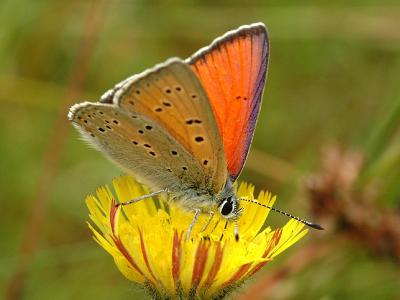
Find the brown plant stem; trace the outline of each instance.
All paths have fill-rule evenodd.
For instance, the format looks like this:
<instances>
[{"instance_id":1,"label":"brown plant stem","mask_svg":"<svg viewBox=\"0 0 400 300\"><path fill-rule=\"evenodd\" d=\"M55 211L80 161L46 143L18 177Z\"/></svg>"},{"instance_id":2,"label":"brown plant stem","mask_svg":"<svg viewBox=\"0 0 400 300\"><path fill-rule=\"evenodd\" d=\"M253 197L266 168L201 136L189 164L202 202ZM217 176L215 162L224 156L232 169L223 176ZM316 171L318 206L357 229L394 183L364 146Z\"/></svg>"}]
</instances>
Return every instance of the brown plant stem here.
<instances>
[{"instance_id":1,"label":"brown plant stem","mask_svg":"<svg viewBox=\"0 0 400 300\"><path fill-rule=\"evenodd\" d=\"M22 239L17 257L15 272L11 275L6 287L6 299L19 299L23 298L23 294L29 269L38 247L43 226L46 217L47 207L50 199L51 189L58 170L59 165L66 139L70 129L66 116L69 106L81 96L84 81L88 71L90 58L95 48L97 38L104 19L105 5L107 1L94 1L89 7L85 22L82 38L75 62L72 69L64 100L61 103L58 110L53 133L46 148L43 159L42 167L42 171L37 184L36 190L32 198L31 205L22 236Z\"/></svg>"}]
</instances>

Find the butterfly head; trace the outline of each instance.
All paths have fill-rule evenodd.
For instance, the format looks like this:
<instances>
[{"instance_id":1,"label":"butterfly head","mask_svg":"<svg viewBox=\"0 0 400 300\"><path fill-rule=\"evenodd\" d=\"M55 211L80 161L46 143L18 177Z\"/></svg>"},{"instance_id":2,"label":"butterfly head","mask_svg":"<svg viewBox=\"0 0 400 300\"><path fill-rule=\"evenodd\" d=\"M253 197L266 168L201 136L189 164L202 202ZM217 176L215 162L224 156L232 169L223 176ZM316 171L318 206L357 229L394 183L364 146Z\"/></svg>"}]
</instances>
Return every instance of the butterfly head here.
<instances>
[{"instance_id":1,"label":"butterfly head","mask_svg":"<svg viewBox=\"0 0 400 300\"><path fill-rule=\"evenodd\" d=\"M220 202L218 208L219 212L221 215L223 217L230 220L233 219L237 219L240 215L241 210L239 207L237 197L234 195L226 198L221 201Z\"/></svg>"},{"instance_id":2,"label":"butterfly head","mask_svg":"<svg viewBox=\"0 0 400 300\"><path fill-rule=\"evenodd\" d=\"M220 195L219 195L217 203L218 211L222 217L228 220L234 220L238 219L240 215L242 210L239 205L239 202L232 184L229 179Z\"/></svg>"}]
</instances>

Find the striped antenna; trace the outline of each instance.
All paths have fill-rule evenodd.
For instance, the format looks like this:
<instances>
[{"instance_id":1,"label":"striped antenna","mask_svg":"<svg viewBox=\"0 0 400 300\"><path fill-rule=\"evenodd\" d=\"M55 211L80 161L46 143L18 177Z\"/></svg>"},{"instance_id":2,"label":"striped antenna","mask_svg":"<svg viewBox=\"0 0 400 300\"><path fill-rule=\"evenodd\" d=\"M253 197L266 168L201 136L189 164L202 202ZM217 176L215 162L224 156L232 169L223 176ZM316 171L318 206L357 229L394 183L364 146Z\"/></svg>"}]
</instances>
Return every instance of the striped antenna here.
<instances>
[{"instance_id":1,"label":"striped antenna","mask_svg":"<svg viewBox=\"0 0 400 300\"><path fill-rule=\"evenodd\" d=\"M239 200L248 202L256 204L269 209L273 211L277 212L284 215L288 217L296 220L312 228L319 230L324 230L324 229L321 225L305 220L302 219L289 213L283 211L261 203L255 200L252 200L244 198L239 198Z\"/></svg>"}]
</instances>

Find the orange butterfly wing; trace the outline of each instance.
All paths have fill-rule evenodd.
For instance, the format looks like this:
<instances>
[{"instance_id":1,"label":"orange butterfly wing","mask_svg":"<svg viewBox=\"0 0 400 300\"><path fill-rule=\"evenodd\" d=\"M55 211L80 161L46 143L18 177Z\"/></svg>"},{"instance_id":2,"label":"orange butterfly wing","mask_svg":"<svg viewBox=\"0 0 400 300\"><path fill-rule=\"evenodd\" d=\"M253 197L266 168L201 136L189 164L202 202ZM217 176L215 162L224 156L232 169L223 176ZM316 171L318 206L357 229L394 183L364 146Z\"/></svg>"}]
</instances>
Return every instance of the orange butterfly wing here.
<instances>
[{"instance_id":1,"label":"orange butterfly wing","mask_svg":"<svg viewBox=\"0 0 400 300\"><path fill-rule=\"evenodd\" d=\"M261 23L257 23L247 26L243 26L234 31L229 32L217 39L208 47L201 49L187 61L197 75L206 91L214 113L223 142L227 163L228 171L233 181L238 177L244 165L252 139L261 104L268 63L269 47L267 31L265 25Z\"/></svg>"}]
</instances>

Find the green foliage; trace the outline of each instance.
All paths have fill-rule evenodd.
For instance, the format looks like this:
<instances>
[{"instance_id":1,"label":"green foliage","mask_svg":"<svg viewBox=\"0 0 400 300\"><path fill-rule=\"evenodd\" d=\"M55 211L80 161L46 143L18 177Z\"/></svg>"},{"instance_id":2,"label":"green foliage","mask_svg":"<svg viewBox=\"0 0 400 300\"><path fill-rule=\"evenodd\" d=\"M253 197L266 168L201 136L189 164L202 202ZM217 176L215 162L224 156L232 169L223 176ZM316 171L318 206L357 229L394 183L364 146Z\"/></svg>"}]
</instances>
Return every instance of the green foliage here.
<instances>
[{"instance_id":1,"label":"green foliage","mask_svg":"<svg viewBox=\"0 0 400 300\"><path fill-rule=\"evenodd\" d=\"M302 196L301 180L318 166L321 148L332 143L338 143L366 154L366 163L359 185L373 184L378 187L376 202L389 207L398 207L400 196L400 135L399 130L400 108L399 78L400 64L399 4L394 1L371 1L357 1L351 6L346 0L333 4L329 1L310 2L302 7L297 1L252 1L246 6L240 1L205 1L185 1L154 3L150 1L115 1L105 5L94 52L90 55L89 68L79 99L67 99L71 103L87 100L97 100L101 94L120 80L173 56L186 57L226 31L247 23L262 21L268 26L271 40L270 68L263 106L254 141L253 147L289 164L297 171L283 179L259 173L250 167L242 174L242 178L255 183L258 189L267 189L279 195L279 205L302 215L309 215L306 205L298 201ZM0 232L2 239L0 278L0 293L5 294L6 285L14 271L27 218L32 210L32 199L46 160L48 147L59 113L68 114L61 111L63 100L69 97L68 91L75 62L84 38L88 14L100 1L25 1L4 1L0 3L0 101L2 116L0 120L0 173L2 208ZM86 225L87 211L83 199L100 186L123 173L78 139L78 134L71 130L63 147L61 160L51 186L46 187L50 196L43 225L37 237L38 248L29 267L25 291L25 299L124 299L144 296L142 291L134 287L117 271L110 257L92 241ZM286 282L291 289L276 293L276 298L321 299L393 299L400 296L397 286L399 274L394 264L368 255L366 251L347 244L339 244L333 256L323 258ZM267 275L285 261L280 257L262 271ZM313 240L319 233L312 232L307 239Z\"/></svg>"}]
</instances>

